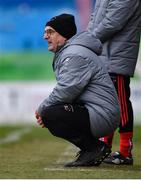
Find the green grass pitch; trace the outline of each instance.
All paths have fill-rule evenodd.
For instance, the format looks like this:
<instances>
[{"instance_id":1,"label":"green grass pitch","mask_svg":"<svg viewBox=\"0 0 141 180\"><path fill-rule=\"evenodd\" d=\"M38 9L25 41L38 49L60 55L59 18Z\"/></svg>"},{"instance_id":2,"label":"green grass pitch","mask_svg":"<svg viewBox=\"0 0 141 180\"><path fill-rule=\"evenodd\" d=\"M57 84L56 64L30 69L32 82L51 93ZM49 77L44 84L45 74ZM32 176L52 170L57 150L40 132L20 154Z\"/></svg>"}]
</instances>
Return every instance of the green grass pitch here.
<instances>
[{"instance_id":1,"label":"green grass pitch","mask_svg":"<svg viewBox=\"0 0 141 180\"><path fill-rule=\"evenodd\" d=\"M25 52L21 53L19 52L17 53L11 53L5 54L7 53L0 54L0 80L4 81L5 80L9 80L7 81L14 80L53 80L54 78L54 74L52 68L52 63L53 55L52 53L44 52Z\"/></svg>"},{"instance_id":2,"label":"green grass pitch","mask_svg":"<svg viewBox=\"0 0 141 180\"><path fill-rule=\"evenodd\" d=\"M59 138L52 136L47 129L35 126L2 126L1 124L0 131L0 179L62 179L110 179L118 178L120 179L125 178L123 179L130 178L130 179L137 178L141 178L141 131L141 126L134 126L134 147L133 151L134 159L134 166L123 166L109 165L102 163L99 167L79 168L64 168L63 166L65 162L68 162L73 159L76 153L76 149L69 143ZM118 150L119 142L119 135L116 131L114 139L113 150Z\"/></svg>"}]
</instances>

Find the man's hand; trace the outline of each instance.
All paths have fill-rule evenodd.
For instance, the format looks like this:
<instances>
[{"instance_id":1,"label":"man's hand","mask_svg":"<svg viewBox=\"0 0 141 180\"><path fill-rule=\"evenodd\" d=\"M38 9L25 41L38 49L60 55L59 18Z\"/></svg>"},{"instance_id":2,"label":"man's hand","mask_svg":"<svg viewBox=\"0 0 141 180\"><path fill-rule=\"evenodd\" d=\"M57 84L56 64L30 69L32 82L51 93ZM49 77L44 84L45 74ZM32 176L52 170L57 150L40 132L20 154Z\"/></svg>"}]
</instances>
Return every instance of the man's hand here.
<instances>
[{"instance_id":1,"label":"man's hand","mask_svg":"<svg viewBox=\"0 0 141 180\"><path fill-rule=\"evenodd\" d=\"M36 120L37 118L37 123L41 126L42 126L43 129L45 126L40 115L39 115L37 111L35 113Z\"/></svg>"}]
</instances>

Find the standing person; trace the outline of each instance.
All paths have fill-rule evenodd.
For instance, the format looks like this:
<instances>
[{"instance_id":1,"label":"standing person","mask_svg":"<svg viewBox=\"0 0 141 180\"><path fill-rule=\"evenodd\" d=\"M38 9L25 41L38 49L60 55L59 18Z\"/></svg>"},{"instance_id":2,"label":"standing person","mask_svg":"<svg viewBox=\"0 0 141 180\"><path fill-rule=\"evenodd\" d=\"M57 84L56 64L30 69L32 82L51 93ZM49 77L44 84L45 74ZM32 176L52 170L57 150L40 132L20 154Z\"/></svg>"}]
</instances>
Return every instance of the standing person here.
<instances>
[{"instance_id":1,"label":"standing person","mask_svg":"<svg viewBox=\"0 0 141 180\"><path fill-rule=\"evenodd\" d=\"M132 145L133 133L133 112L132 105L130 99L130 78L134 75L137 59L138 54L140 37L141 29L141 0L97 0L94 12L92 13L90 21L88 25L88 31L92 33L95 36L100 39L103 44L103 51L100 57L105 64L117 91L120 103L121 111L121 119L119 128L120 138L120 150L111 154L108 158L105 159L105 162L113 164L128 164L132 165L133 161L132 152L131 152L133 144ZM110 134L110 135L104 138L104 142L108 144L112 148L112 140L114 134Z\"/></svg>"},{"instance_id":2,"label":"standing person","mask_svg":"<svg viewBox=\"0 0 141 180\"><path fill-rule=\"evenodd\" d=\"M45 26L44 38L48 41L48 50L54 52L55 54L53 61L53 68L55 72L57 83L55 87L49 96L49 97L44 100L39 107L36 113L37 122L43 127L47 127L52 134L67 140L80 148L79 156L76 160L65 165L66 167L89 166L98 166L111 151L109 147L103 142L98 139L112 132L119 126L120 110L117 95L115 89L107 71L103 67L97 55L101 53L101 42L88 32L81 33L75 36L76 32L76 28L74 16L69 14L61 14L51 19Z\"/></svg>"}]
</instances>

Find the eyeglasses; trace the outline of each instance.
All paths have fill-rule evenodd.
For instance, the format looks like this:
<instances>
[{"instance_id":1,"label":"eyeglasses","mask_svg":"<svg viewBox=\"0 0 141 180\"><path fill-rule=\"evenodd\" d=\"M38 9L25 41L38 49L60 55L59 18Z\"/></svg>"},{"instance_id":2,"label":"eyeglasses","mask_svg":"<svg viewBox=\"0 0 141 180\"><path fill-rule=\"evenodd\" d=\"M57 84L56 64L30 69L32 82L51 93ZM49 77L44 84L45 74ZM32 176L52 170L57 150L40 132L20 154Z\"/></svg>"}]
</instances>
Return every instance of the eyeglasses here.
<instances>
[{"instance_id":1,"label":"eyeglasses","mask_svg":"<svg viewBox=\"0 0 141 180\"><path fill-rule=\"evenodd\" d=\"M52 29L47 29L46 31L45 29L44 36L45 34L49 36L53 35L56 31Z\"/></svg>"}]
</instances>

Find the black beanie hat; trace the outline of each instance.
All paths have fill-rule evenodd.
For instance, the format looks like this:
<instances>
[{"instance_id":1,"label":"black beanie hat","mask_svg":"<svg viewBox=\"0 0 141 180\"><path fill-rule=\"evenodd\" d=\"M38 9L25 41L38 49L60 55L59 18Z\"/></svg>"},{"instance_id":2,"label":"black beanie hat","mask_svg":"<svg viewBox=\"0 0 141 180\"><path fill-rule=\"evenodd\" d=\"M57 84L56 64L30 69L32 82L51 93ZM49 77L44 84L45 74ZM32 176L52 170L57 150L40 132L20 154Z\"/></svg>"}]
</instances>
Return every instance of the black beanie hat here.
<instances>
[{"instance_id":1,"label":"black beanie hat","mask_svg":"<svg viewBox=\"0 0 141 180\"><path fill-rule=\"evenodd\" d=\"M51 26L54 30L67 39L69 39L76 34L77 30L75 22L75 19L73 15L69 14L63 14L56 16L50 19L50 21L46 23L46 26Z\"/></svg>"}]
</instances>

